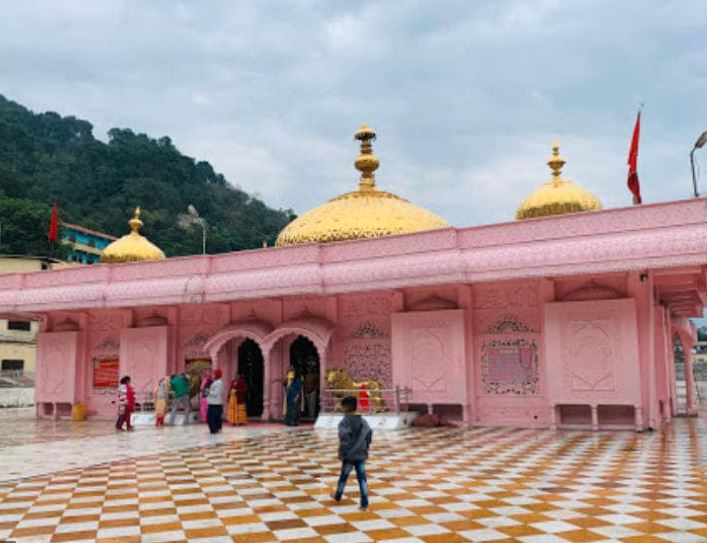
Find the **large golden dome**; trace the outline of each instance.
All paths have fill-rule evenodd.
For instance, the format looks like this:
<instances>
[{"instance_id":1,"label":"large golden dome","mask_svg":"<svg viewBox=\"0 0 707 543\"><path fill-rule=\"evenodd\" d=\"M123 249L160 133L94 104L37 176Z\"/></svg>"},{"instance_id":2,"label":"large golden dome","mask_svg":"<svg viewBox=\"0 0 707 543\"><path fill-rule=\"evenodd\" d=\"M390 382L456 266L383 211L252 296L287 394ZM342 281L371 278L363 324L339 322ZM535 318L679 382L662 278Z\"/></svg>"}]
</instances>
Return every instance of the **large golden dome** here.
<instances>
[{"instance_id":1,"label":"large golden dome","mask_svg":"<svg viewBox=\"0 0 707 543\"><path fill-rule=\"evenodd\" d=\"M516 219L524 219L562 214L567 213L599 210L603 208L599 199L592 193L578 186L573 182L562 177L561 170L566 161L559 155L559 144L554 142L552 155L547 163L552 171L552 178L544 183L541 187L532 193L521 203L516 212Z\"/></svg>"},{"instance_id":2,"label":"large golden dome","mask_svg":"<svg viewBox=\"0 0 707 543\"><path fill-rule=\"evenodd\" d=\"M160 260L165 259L165 253L138 232L144 223L140 220L140 208L136 207L133 218L129 222L131 232L108 245L102 252L100 258L100 262L111 263L119 263L149 260Z\"/></svg>"},{"instance_id":3,"label":"large golden dome","mask_svg":"<svg viewBox=\"0 0 707 543\"><path fill-rule=\"evenodd\" d=\"M276 246L281 246L310 243L323 243L356 239L371 238L449 227L448 223L438 216L407 201L391 193L377 189L373 172L379 167L379 159L373 154L371 142L376 138L375 131L364 124L355 134L355 138L361 142L361 153L355 162L355 166L361 173L358 190L343 194L301 215L282 230L276 241Z\"/></svg>"}]
</instances>

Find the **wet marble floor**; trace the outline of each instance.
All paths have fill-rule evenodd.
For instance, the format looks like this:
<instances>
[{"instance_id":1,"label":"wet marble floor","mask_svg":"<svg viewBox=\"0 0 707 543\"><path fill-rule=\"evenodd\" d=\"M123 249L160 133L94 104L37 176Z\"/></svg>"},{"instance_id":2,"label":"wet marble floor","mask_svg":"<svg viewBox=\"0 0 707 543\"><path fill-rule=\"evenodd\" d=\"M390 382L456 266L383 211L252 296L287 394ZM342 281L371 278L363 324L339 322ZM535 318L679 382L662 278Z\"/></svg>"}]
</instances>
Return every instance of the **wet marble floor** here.
<instances>
[{"instance_id":1,"label":"wet marble floor","mask_svg":"<svg viewBox=\"0 0 707 543\"><path fill-rule=\"evenodd\" d=\"M56 438L22 443L0 437L0 540L27 541L259 542L280 541L351 543L374 541L427 543L469 541L540 543L591 542L707 542L707 420L680 419L656 433L605 432L595 433L482 428L466 429L416 429L376 434L368 466L371 506L368 512L358 512L355 478L349 481L347 496L339 504L327 497L338 475L335 432L304 429L293 431L274 426L225 429L224 433L212 439L203 426L165 429L143 428L133 433L115 433L109 423L88 423L96 427L87 433L74 429L56 429ZM0 436L8 431L0 417Z\"/></svg>"}]
</instances>

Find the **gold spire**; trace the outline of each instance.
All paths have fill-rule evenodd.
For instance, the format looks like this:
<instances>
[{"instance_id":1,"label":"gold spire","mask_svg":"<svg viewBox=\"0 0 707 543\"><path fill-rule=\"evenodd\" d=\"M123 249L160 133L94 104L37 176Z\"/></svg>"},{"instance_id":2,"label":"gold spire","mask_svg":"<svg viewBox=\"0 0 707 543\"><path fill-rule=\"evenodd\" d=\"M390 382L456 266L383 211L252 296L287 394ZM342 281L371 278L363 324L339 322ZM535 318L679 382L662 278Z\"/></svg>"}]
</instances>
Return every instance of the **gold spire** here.
<instances>
[{"instance_id":1,"label":"gold spire","mask_svg":"<svg viewBox=\"0 0 707 543\"><path fill-rule=\"evenodd\" d=\"M361 154L357 158L355 162L355 168L361 172L361 176L359 182L359 191L375 190L375 182L374 171L378 169L379 165L379 161L372 151L372 143L376 138L376 132L364 122L355 134L354 139L361 141L360 150Z\"/></svg>"},{"instance_id":2,"label":"gold spire","mask_svg":"<svg viewBox=\"0 0 707 543\"><path fill-rule=\"evenodd\" d=\"M347 240L378 237L443 228L449 226L442 218L395 195L377 188L374 173L379 166L379 160L372 152L372 143L376 138L376 132L364 123L355 134L354 139L360 141L360 154L354 163L357 170L361 172L358 189L341 195L303 214L285 227L280 233L276 241L276 246L280 246L309 243L323 243Z\"/></svg>"},{"instance_id":3,"label":"gold spire","mask_svg":"<svg viewBox=\"0 0 707 543\"><path fill-rule=\"evenodd\" d=\"M551 179L547 181L538 189L532 193L521 203L516 212L516 220L555 215L574 212L591 211L602 209L601 201L594 195L562 176L562 169L565 164L565 160L559 153L559 144L556 140L552 146L552 154L547 163L551 170Z\"/></svg>"},{"instance_id":4,"label":"gold spire","mask_svg":"<svg viewBox=\"0 0 707 543\"><path fill-rule=\"evenodd\" d=\"M560 156L559 151L559 143L555 140L552 145L552 155L546 164L552 169L552 180L554 185L558 184L562 181L561 174L561 170L565 163L564 158Z\"/></svg>"},{"instance_id":5,"label":"gold spire","mask_svg":"<svg viewBox=\"0 0 707 543\"><path fill-rule=\"evenodd\" d=\"M130 233L111 243L102 252L100 258L100 262L111 263L118 263L148 260L158 260L165 259L165 255L160 249L139 233L140 228L144 225L140 218L141 212L140 207L136 207L134 211L133 216L128 222L131 229Z\"/></svg>"},{"instance_id":6,"label":"gold spire","mask_svg":"<svg viewBox=\"0 0 707 543\"><path fill-rule=\"evenodd\" d=\"M135 208L134 213L132 219L128 223L131 228L131 232L139 233L140 228L144 226L144 223L140 220L141 211L139 206Z\"/></svg>"}]
</instances>

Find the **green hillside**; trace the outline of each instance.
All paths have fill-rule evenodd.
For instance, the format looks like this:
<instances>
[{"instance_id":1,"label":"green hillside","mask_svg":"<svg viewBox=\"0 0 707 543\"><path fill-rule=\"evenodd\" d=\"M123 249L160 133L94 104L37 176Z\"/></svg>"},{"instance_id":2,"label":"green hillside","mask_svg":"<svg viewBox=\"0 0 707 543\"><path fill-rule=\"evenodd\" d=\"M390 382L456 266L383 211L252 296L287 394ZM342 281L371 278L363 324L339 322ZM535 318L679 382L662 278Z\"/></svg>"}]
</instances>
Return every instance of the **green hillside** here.
<instances>
[{"instance_id":1,"label":"green hillside","mask_svg":"<svg viewBox=\"0 0 707 543\"><path fill-rule=\"evenodd\" d=\"M185 213L188 205L193 204L208 223L208 253L215 253L260 247L265 240L271 245L278 233L292 218L292 210L275 210L233 186L207 162L195 160L180 153L168 137L154 139L127 129L110 129L108 144L95 139L89 122L71 116L63 117L53 112L36 114L0 95L0 199L1 253L47 255L48 247L46 233L50 219L52 198L58 198L61 220L120 236L128 232L127 222L135 206L141 206L145 234L169 256L201 253L201 230L196 226L185 228L178 225L178 216Z\"/></svg>"}]
</instances>

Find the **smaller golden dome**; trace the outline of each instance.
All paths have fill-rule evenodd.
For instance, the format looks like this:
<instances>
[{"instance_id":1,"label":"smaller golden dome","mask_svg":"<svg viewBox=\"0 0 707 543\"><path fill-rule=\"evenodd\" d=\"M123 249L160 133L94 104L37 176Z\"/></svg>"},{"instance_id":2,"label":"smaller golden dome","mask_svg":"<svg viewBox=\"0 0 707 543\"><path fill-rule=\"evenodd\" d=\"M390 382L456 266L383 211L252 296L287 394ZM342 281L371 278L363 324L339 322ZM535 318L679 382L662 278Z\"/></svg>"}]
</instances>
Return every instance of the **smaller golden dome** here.
<instances>
[{"instance_id":1,"label":"smaller golden dome","mask_svg":"<svg viewBox=\"0 0 707 543\"><path fill-rule=\"evenodd\" d=\"M564 159L559 155L559 143L553 142L552 155L547 163L552 171L552 178L544 183L541 187L532 193L521 203L516 212L516 220L587 211L593 211L602 209L602 205L599 199L592 193L578 186L573 182L562 177L561 170L565 163Z\"/></svg>"},{"instance_id":2,"label":"smaller golden dome","mask_svg":"<svg viewBox=\"0 0 707 543\"><path fill-rule=\"evenodd\" d=\"M102 252L100 257L100 261L106 263L119 263L152 260L160 260L165 259L165 253L138 232L143 225L143 223L140 219L141 210L137 206L132 219L128 222L131 228L131 232L108 245Z\"/></svg>"}]
</instances>

